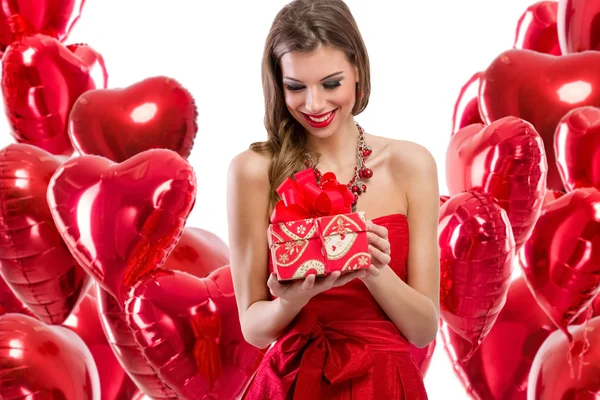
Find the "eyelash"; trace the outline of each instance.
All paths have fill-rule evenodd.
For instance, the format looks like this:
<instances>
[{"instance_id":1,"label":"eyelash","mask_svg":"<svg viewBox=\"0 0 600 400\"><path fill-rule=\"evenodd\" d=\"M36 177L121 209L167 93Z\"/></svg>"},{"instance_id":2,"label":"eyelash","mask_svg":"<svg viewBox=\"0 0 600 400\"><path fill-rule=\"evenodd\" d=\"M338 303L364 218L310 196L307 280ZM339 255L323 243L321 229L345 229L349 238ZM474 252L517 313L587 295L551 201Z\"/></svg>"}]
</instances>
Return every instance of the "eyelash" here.
<instances>
[{"instance_id":1,"label":"eyelash","mask_svg":"<svg viewBox=\"0 0 600 400\"><path fill-rule=\"evenodd\" d=\"M342 86L341 85L340 81L334 81L336 82L331 82L323 84L324 88L328 90L332 90L340 86ZM305 87L301 86L294 86L286 85L286 88L291 91L299 91L303 89Z\"/></svg>"}]
</instances>

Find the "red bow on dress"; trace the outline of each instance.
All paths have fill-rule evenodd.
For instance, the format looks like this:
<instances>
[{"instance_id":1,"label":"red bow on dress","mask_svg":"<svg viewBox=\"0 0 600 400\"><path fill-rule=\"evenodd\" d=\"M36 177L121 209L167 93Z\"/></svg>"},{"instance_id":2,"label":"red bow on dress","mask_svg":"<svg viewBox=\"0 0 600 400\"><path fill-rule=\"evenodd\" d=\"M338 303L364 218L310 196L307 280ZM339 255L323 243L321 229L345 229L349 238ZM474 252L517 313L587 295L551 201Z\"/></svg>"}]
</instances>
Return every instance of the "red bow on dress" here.
<instances>
[{"instance_id":1,"label":"red bow on dress","mask_svg":"<svg viewBox=\"0 0 600 400\"><path fill-rule=\"evenodd\" d=\"M331 172L327 172L322 177L319 185L312 169L306 169L294 174L295 180L289 177L276 189L282 200L276 204L271 217L271 224L331 215L351 213L354 195L347 186L339 183L335 175Z\"/></svg>"},{"instance_id":2,"label":"red bow on dress","mask_svg":"<svg viewBox=\"0 0 600 400\"><path fill-rule=\"evenodd\" d=\"M343 382L364 375L373 367L375 359L367 344L358 339L350 337L340 332L320 323L314 313L308 312L300 312L287 333L277 341L276 346L280 346L280 350L273 353L270 363L273 371L278 377L270 376L270 370L266 368L260 370L255 377L254 388L270 387L269 398L278 399L286 399L292 383L296 381L293 400L314 399L323 379L333 384ZM254 399L256 394L251 391L246 399ZM355 327L353 322L347 322Z\"/></svg>"}]
</instances>

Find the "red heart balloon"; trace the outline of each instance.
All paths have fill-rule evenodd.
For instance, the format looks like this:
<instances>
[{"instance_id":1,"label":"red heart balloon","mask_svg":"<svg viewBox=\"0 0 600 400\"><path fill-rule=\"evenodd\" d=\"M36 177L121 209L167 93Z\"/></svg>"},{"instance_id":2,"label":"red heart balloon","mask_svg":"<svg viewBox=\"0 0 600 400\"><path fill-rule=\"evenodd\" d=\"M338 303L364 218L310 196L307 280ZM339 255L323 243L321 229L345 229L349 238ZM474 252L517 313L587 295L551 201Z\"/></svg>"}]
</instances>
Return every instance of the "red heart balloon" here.
<instances>
[{"instance_id":1,"label":"red heart balloon","mask_svg":"<svg viewBox=\"0 0 600 400\"><path fill-rule=\"evenodd\" d=\"M565 192L554 190L547 190L545 195L544 198L542 208L547 203L555 200L561 197L565 194Z\"/></svg>"},{"instance_id":2,"label":"red heart balloon","mask_svg":"<svg viewBox=\"0 0 600 400\"><path fill-rule=\"evenodd\" d=\"M527 49L543 53L552 54L557 56L562 55L558 38L557 27L557 23L558 1L540 1L529 6L519 20L517 26L514 47L518 49Z\"/></svg>"},{"instance_id":3,"label":"red heart balloon","mask_svg":"<svg viewBox=\"0 0 600 400\"><path fill-rule=\"evenodd\" d=\"M483 122L482 121L479 113L478 96L480 85L481 72L475 73L461 89L457 100L454 107L452 122L452 134L455 134L459 130L469 125Z\"/></svg>"},{"instance_id":4,"label":"red heart balloon","mask_svg":"<svg viewBox=\"0 0 600 400\"><path fill-rule=\"evenodd\" d=\"M135 339L145 358L163 382L168 386L182 399L214 398L233 399L242 394L262 359L265 352L247 343L242 335L229 265L215 271L206 278L198 278L180 271L157 270L142 278L131 290L125 305L128 325L133 332Z\"/></svg>"},{"instance_id":5,"label":"red heart balloon","mask_svg":"<svg viewBox=\"0 0 600 400\"><path fill-rule=\"evenodd\" d=\"M181 235L186 220L195 202L196 184L194 172L188 161L169 149L156 149L143 152L118 165L100 156L83 156L69 160L58 169L51 179L48 189L48 200L53 217L64 240L79 263L102 287L122 302L125 291L144 274L161 266Z\"/></svg>"},{"instance_id":6,"label":"red heart balloon","mask_svg":"<svg viewBox=\"0 0 600 400\"><path fill-rule=\"evenodd\" d=\"M33 31L43 33L51 36L61 41L66 39L77 20L79 19L85 0L0 0L0 50L4 51L6 47L19 38L15 33L15 28L13 18L16 14L24 19L23 23L30 24Z\"/></svg>"},{"instance_id":7,"label":"red heart balloon","mask_svg":"<svg viewBox=\"0 0 600 400\"><path fill-rule=\"evenodd\" d=\"M155 400L170 399L176 399L177 397L170 388L163 384L152 369L148 364L135 342L133 335L126 322L126 316L121 307L115 298L96 284L96 296L98 300L98 311L100 315L101 325L115 356L130 378L144 394Z\"/></svg>"},{"instance_id":8,"label":"red heart balloon","mask_svg":"<svg viewBox=\"0 0 600 400\"><path fill-rule=\"evenodd\" d=\"M0 399L28 399L100 400L101 396L98 372L92 355L84 343L75 333L64 327L47 325L36 319L20 314L4 314L0 319Z\"/></svg>"},{"instance_id":9,"label":"red heart balloon","mask_svg":"<svg viewBox=\"0 0 600 400\"><path fill-rule=\"evenodd\" d=\"M54 223L46 198L48 186L52 176L62 163L60 159L39 148L24 144L12 144L0 151L0 195L2 199L0 210L0 273L17 298L26 305L38 318L49 324L62 324L85 295L92 282L89 276L78 264L63 241Z\"/></svg>"},{"instance_id":10,"label":"red heart balloon","mask_svg":"<svg viewBox=\"0 0 600 400\"><path fill-rule=\"evenodd\" d=\"M452 363L455 373L472 399L483 399L498 400L502 399L527 400L527 382L530 367L537 351L545 339L555 328L552 323L533 297L523 277L519 277L511 283L505 304L486 338L467 362L461 361L469 353L471 345L446 325L442 325L440 331L445 351Z\"/></svg>"},{"instance_id":11,"label":"red heart balloon","mask_svg":"<svg viewBox=\"0 0 600 400\"><path fill-rule=\"evenodd\" d=\"M574 339L571 345L561 333L555 332L546 339L535 356L531 369L528 384L528 398L539 400L570 399L595 399L600 398L600 317L590 319L589 323L569 328Z\"/></svg>"},{"instance_id":12,"label":"red heart balloon","mask_svg":"<svg viewBox=\"0 0 600 400\"><path fill-rule=\"evenodd\" d=\"M170 254L165 263L162 269L173 270L177 270L191 274L197 277L205 277L217 268L229 264L230 251L228 245L219 237L213 233L199 228L186 227L176 246Z\"/></svg>"},{"instance_id":13,"label":"red heart balloon","mask_svg":"<svg viewBox=\"0 0 600 400\"><path fill-rule=\"evenodd\" d=\"M64 323L63 326L67 327L77 334L86 344L94 359L98 370L102 397L102 400L131 400L140 396L140 391L123 369L116 357L101 326L96 297L94 287L86 295L83 300Z\"/></svg>"},{"instance_id":14,"label":"red heart balloon","mask_svg":"<svg viewBox=\"0 0 600 400\"><path fill-rule=\"evenodd\" d=\"M512 231L505 211L497 205L488 194L474 190L452 196L441 206L438 230L438 243L440 251L441 276L440 301L441 315L445 322L456 332L471 343L472 349L466 358L470 356L487 336L505 302L511 277L512 267L511 262L514 255L515 243Z\"/></svg>"},{"instance_id":15,"label":"red heart balloon","mask_svg":"<svg viewBox=\"0 0 600 400\"><path fill-rule=\"evenodd\" d=\"M566 190L574 190L575 188L592 186L600 188L600 145L600 108L592 107L581 107L568 112L561 120L556 131L554 147L556 154L558 169Z\"/></svg>"},{"instance_id":16,"label":"red heart balloon","mask_svg":"<svg viewBox=\"0 0 600 400\"><path fill-rule=\"evenodd\" d=\"M4 279L0 277L0 316L9 313L17 313L27 315L36 318L34 314L17 298L11 288L5 283Z\"/></svg>"},{"instance_id":17,"label":"red heart balloon","mask_svg":"<svg viewBox=\"0 0 600 400\"><path fill-rule=\"evenodd\" d=\"M476 124L464 128L452 136L446 152L446 178L450 195L473 189L479 189L494 197L497 203L506 211L512 226L516 247L520 247L528 238L540 213L546 189L547 164L542 139L530 123L515 117L504 117L487 126Z\"/></svg>"},{"instance_id":18,"label":"red heart balloon","mask_svg":"<svg viewBox=\"0 0 600 400\"><path fill-rule=\"evenodd\" d=\"M594 0L560 0L558 9L557 18L558 22L557 26L558 36L561 48L563 54L576 53L588 50L600 50L600 32L598 29L598 20L600 13L600 4Z\"/></svg>"},{"instance_id":19,"label":"red heart balloon","mask_svg":"<svg viewBox=\"0 0 600 400\"><path fill-rule=\"evenodd\" d=\"M600 293L600 220L600 192L594 188L581 188L568 193L551 202L545 204L531 236L518 254L518 259L529 287L540 305L556 325L568 335L566 328L582 311L590 305L595 295Z\"/></svg>"},{"instance_id":20,"label":"red heart balloon","mask_svg":"<svg viewBox=\"0 0 600 400\"><path fill-rule=\"evenodd\" d=\"M483 74L479 99L479 103L482 119L488 124L503 117L512 115L523 119L531 123L543 138L548 164L547 187L551 189L562 190L563 186L556 164L554 149L554 132L561 118L571 109L583 106L600 106L600 52L588 52L557 57L528 50L510 50L503 53L495 59Z\"/></svg>"},{"instance_id":21,"label":"red heart balloon","mask_svg":"<svg viewBox=\"0 0 600 400\"><path fill-rule=\"evenodd\" d=\"M98 305L102 327L117 358L125 370L140 389L147 395L153 399L173 399L177 396L166 386L162 383L148 364L136 344L132 332L127 325L125 313L114 297L98 287L97 291ZM162 268L187 272L199 278L207 275L223 265L223 260L229 257L228 247L215 235L202 229L186 227L180 239ZM225 282L219 282L219 286L226 286ZM219 279L218 275L212 279Z\"/></svg>"},{"instance_id":22,"label":"red heart balloon","mask_svg":"<svg viewBox=\"0 0 600 400\"><path fill-rule=\"evenodd\" d=\"M102 55L86 44L77 44L66 45L66 48L82 61L89 73L97 88L103 88L107 86L108 80L108 74L104 59Z\"/></svg>"},{"instance_id":23,"label":"red heart balloon","mask_svg":"<svg viewBox=\"0 0 600 400\"><path fill-rule=\"evenodd\" d=\"M97 85L91 75L88 58L81 58L54 39L40 34L27 36L9 46L2 59L2 88L7 116L12 128L12 134L17 141L38 146L53 154L72 155L73 149L68 134L67 120L72 106L79 96L88 90L95 89Z\"/></svg>"},{"instance_id":24,"label":"red heart balloon","mask_svg":"<svg viewBox=\"0 0 600 400\"><path fill-rule=\"evenodd\" d=\"M99 89L86 92L77 100L70 115L69 134L76 149L83 154L101 155L117 162L121 162L134 155L151 148L169 148L184 157L189 157L197 131L197 111L191 94L176 81L166 77L152 77L144 80L124 89Z\"/></svg>"}]
</instances>

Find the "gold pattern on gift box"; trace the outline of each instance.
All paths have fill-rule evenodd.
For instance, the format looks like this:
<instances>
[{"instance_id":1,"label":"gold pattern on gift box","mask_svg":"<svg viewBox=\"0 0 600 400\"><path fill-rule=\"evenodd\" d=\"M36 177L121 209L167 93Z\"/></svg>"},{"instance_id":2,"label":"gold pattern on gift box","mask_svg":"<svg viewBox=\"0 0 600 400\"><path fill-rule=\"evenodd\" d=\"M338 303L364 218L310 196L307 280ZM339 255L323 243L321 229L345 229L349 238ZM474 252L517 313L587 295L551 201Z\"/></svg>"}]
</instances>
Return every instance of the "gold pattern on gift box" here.
<instances>
[{"instance_id":1,"label":"gold pattern on gift box","mask_svg":"<svg viewBox=\"0 0 600 400\"><path fill-rule=\"evenodd\" d=\"M271 242L275 243L279 243L284 242L284 241L283 237L279 235L272 231L271 232L271 237L270 235ZM274 238L275 240L272 239Z\"/></svg>"},{"instance_id":2,"label":"gold pattern on gift box","mask_svg":"<svg viewBox=\"0 0 600 400\"><path fill-rule=\"evenodd\" d=\"M325 271L325 265L320 261L315 259L311 259L304 262L298 267L293 276L292 279L296 279L305 277L307 273L311 270L315 270L317 273L317 275L324 275Z\"/></svg>"},{"instance_id":3,"label":"gold pattern on gift box","mask_svg":"<svg viewBox=\"0 0 600 400\"><path fill-rule=\"evenodd\" d=\"M359 219L364 223L366 224L366 220L365 213L362 211L357 212L355 213L357 214Z\"/></svg>"},{"instance_id":4,"label":"gold pattern on gift box","mask_svg":"<svg viewBox=\"0 0 600 400\"><path fill-rule=\"evenodd\" d=\"M342 272L343 271L355 270L360 268L364 269L370 266L371 262L370 253L361 252L355 254L348 260L346 262L342 268Z\"/></svg>"},{"instance_id":5,"label":"gold pattern on gift box","mask_svg":"<svg viewBox=\"0 0 600 400\"><path fill-rule=\"evenodd\" d=\"M337 260L346 256L351 249L358 238L358 234L356 231L360 230L360 225L350 218L344 215L339 215L331 220L324 229L325 239L325 247L328 259L333 260Z\"/></svg>"},{"instance_id":6,"label":"gold pattern on gift box","mask_svg":"<svg viewBox=\"0 0 600 400\"><path fill-rule=\"evenodd\" d=\"M356 232L361 230L361 226L352 219L345 215L338 215L331 219L324 229L324 233L327 235L333 234L330 232L334 232L340 234Z\"/></svg>"},{"instance_id":7,"label":"gold pattern on gift box","mask_svg":"<svg viewBox=\"0 0 600 400\"><path fill-rule=\"evenodd\" d=\"M280 225L281 230L289 237L295 240L301 240L310 238L314 236L316 232L316 224L309 219L298 221L294 221L290 223ZM310 229L307 234L307 225L311 225Z\"/></svg>"},{"instance_id":8,"label":"gold pattern on gift box","mask_svg":"<svg viewBox=\"0 0 600 400\"><path fill-rule=\"evenodd\" d=\"M327 254L327 258L331 260L337 260L342 258L346 256L348 252L352 249L355 242L358 236L358 233L346 233L342 235L337 235L327 236L325 239L325 249Z\"/></svg>"},{"instance_id":9,"label":"gold pattern on gift box","mask_svg":"<svg viewBox=\"0 0 600 400\"><path fill-rule=\"evenodd\" d=\"M292 265L300 259L306 250L308 246L309 242L308 240L298 240L294 241L290 241L282 243L277 243L273 245L273 251L276 257L276 264L279 266L286 267Z\"/></svg>"}]
</instances>

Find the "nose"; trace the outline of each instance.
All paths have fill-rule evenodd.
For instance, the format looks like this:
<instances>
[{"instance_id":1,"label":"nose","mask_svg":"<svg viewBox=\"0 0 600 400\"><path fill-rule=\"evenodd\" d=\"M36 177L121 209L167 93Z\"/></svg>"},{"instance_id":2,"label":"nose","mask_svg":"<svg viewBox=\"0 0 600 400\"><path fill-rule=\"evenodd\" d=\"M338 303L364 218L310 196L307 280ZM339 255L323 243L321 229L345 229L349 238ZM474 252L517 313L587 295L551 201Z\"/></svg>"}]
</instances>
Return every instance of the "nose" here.
<instances>
[{"instance_id":1,"label":"nose","mask_svg":"<svg viewBox=\"0 0 600 400\"><path fill-rule=\"evenodd\" d=\"M319 88L313 88L308 90L307 91L307 95L305 104L307 111L311 114L319 114L325 111L326 101L325 97Z\"/></svg>"}]
</instances>

